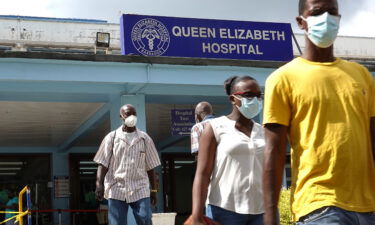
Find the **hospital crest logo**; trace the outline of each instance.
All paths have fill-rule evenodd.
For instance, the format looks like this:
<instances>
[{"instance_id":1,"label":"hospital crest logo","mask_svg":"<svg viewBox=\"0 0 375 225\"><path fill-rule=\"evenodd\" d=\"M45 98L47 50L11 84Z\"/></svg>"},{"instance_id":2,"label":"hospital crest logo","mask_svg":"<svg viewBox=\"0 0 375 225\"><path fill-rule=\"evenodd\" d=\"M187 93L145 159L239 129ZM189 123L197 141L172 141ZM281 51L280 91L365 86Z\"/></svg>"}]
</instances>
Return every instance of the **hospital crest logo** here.
<instances>
[{"instance_id":1,"label":"hospital crest logo","mask_svg":"<svg viewBox=\"0 0 375 225\"><path fill-rule=\"evenodd\" d=\"M132 42L137 51L143 55L148 56L159 56L164 54L167 50L169 46L170 40L169 32L165 26L159 21L151 18L147 18L139 21L134 25L132 29L131 36Z\"/></svg>"}]
</instances>

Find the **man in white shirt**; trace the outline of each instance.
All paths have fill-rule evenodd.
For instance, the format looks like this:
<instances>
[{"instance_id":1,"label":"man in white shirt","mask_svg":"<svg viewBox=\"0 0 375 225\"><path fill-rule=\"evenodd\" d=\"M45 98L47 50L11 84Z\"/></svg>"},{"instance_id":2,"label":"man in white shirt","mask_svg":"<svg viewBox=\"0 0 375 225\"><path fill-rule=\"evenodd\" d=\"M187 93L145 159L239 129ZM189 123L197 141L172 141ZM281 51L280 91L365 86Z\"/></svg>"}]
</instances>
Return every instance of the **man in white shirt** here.
<instances>
[{"instance_id":1,"label":"man in white shirt","mask_svg":"<svg viewBox=\"0 0 375 225\"><path fill-rule=\"evenodd\" d=\"M160 165L160 160L154 144L152 140L146 133L139 130L135 127L137 120L135 108L132 105L128 104L120 108L120 117L123 121L123 125L114 131L110 132L104 139L94 159L98 166L96 185L96 195L99 200L108 199L108 209L109 225L127 225L127 216L128 206L132 207L135 219L138 225L152 225L152 220L151 204L156 204L156 190L154 178L154 168Z\"/></svg>"}]
</instances>

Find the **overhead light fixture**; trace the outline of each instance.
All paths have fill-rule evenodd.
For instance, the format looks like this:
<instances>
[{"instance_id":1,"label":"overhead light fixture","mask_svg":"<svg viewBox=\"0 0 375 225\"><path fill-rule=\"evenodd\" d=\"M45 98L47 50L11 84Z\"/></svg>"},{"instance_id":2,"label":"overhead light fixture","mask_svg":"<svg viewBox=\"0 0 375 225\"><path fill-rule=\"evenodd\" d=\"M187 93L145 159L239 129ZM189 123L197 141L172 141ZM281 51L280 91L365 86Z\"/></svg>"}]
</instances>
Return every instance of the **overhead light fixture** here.
<instances>
[{"instance_id":1,"label":"overhead light fixture","mask_svg":"<svg viewBox=\"0 0 375 225\"><path fill-rule=\"evenodd\" d=\"M10 173L0 173L0 176L13 176L17 174L18 173L12 172L8 172Z\"/></svg>"},{"instance_id":2,"label":"overhead light fixture","mask_svg":"<svg viewBox=\"0 0 375 225\"><path fill-rule=\"evenodd\" d=\"M11 170L9 171L16 170L21 170L21 168L19 167L0 167L0 171L6 171Z\"/></svg>"},{"instance_id":3,"label":"overhead light fixture","mask_svg":"<svg viewBox=\"0 0 375 225\"><path fill-rule=\"evenodd\" d=\"M11 165L23 165L23 162L0 162L0 165L8 165L6 166Z\"/></svg>"},{"instance_id":4,"label":"overhead light fixture","mask_svg":"<svg viewBox=\"0 0 375 225\"><path fill-rule=\"evenodd\" d=\"M175 164L190 164L195 163L195 161L175 161Z\"/></svg>"},{"instance_id":5,"label":"overhead light fixture","mask_svg":"<svg viewBox=\"0 0 375 225\"><path fill-rule=\"evenodd\" d=\"M95 167L80 167L80 170L96 170L99 168Z\"/></svg>"},{"instance_id":6,"label":"overhead light fixture","mask_svg":"<svg viewBox=\"0 0 375 225\"><path fill-rule=\"evenodd\" d=\"M90 174L95 174L95 172L81 172L81 174L92 175Z\"/></svg>"},{"instance_id":7,"label":"overhead light fixture","mask_svg":"<svg viewBox=\"0 0 375 225\"><path fill-rule=\"evenodd\" d=\"M96 162L92 161L80 161L79 164L89 165L92 164L98 164Z\"/></svg>"},{"instance_id":8,"label":"overhead light fixture","mask_svg":"<svg viewBox=\"0 0 375 225\"><path fill-rule=\"evenodd\" d=\"M97 32L96 35L96 47L101 47L108 48L110 45L110 33L101 32Z\"/></svg>"}]
</instances>

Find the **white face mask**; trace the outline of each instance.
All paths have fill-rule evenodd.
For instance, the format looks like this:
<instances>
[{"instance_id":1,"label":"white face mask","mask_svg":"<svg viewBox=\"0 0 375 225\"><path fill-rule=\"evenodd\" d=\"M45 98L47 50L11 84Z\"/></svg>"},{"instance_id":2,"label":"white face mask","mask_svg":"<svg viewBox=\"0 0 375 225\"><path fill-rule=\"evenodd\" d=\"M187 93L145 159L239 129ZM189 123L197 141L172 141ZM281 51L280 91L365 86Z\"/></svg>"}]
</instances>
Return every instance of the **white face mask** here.
<instances>
[{"instance_id":1,"label":"white face mask","mask_svg":"<svg viewBox=\"0 0 375 225\"><path fill-rule=\"evenodd\" d=\"M305 18L301 16L302 19L306 21L308 26L308 31L306 32L305 30L305 32L307 36L310 40L312 42L317 46L321 48L326 48L331 46L334 42L337 36L339 28L340 18L342 17L338 16L331 15L327 12L317 16L310 16L306 18Z\"/></svg>"},{"instance_id":2,"label":"white face mask","mask_svg":"<svg viewBox=\"0 0 375 225\"><path fill-rule=\"evenodd\" d=\"M131 115L127 117L124 121L124 125L128 127L135 127L135 126L137 122L137 117L133 115Z\"/></svg>"}]
</instances>

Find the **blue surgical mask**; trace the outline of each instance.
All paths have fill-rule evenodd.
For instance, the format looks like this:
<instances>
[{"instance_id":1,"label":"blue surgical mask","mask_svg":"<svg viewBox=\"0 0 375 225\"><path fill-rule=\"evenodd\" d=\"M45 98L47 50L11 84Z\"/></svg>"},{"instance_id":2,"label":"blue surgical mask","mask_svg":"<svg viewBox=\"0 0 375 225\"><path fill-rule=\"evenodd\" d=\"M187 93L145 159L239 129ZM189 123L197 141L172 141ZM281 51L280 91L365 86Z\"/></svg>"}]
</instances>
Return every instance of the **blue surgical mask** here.
<instances>
[{"instance_id":1,"label":"blue surgical mask","mask_svg":"<svg viewBox=\"0 0 375 225\"><path fill-rule=\"evenodd\" d=\"M301 16L301 18L307 22L308 27L308 31L306 32L307 36L310 40L312 42L317 46L321 48L327 48L331 46L334 42L336 38L338 33L340 20L340 16L337 16L331 15L327 12L317 16L310 16L306 18L305 18Z\"/></svg>"},{"instance_id":2,"label":"blue surgical mask","mask_svg":"<svg viewBox=\"0 0 375 225\"><path fill-rule=\"evenodd\" d=\"M248 119L249 119L253 118L259 114L262 108L262 101L260 100L256 97L254 97L250 99L242 97L243 98L239 98L235 96L233 97L235 97L240 100L241 100L241 105L240 107L236 105L242 115Z\"/></svg>"}]
</instances>

